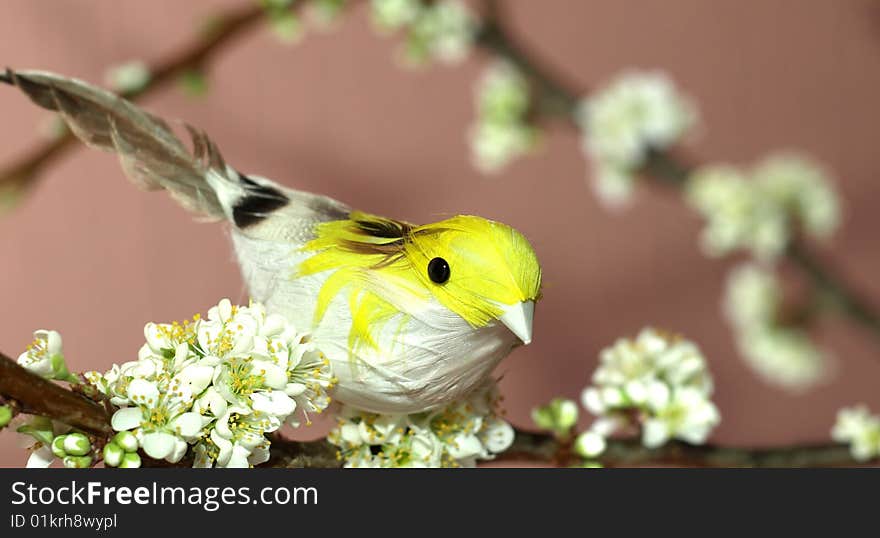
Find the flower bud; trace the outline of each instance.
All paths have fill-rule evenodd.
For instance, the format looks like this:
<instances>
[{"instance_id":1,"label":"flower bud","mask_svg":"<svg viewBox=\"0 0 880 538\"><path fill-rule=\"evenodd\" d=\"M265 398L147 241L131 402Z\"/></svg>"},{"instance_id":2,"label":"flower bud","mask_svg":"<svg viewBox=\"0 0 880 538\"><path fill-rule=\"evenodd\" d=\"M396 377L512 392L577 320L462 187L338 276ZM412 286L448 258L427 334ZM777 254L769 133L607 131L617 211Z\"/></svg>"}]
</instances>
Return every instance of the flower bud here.
<instances>
[{"instance_id":1,"label":"flower bud","mask_svg":"<svg viewBox=\"0 0 880 538\"><path fill-rule=\"evenodd\" d=\"M114 436L112 442L119 446L124 451L128 453L133 453L137 451L139 444L136 436L129 431L121 431Z\"/></svg>"},{"instance_id":2,"label":"flower bud","mask_svg":"<svg viewBox=\"0 0 880 538\"><path fill-rule=\"evenodd\" d=\"M123 457L119 465L120 468L137 468L141 467L141 460L140 456L136 453L126 453Z\"/></svg>"},{"instance_id":3,"label":"flower bud","mask_svg":"<svg viewBox=\"0 0 880 538\"><path fill-rule=\"evenodd\" d=\"M578 417L578 408L574 401L560 398L555 398L548 405L532 409L532 418L536 425L543 429L550 430L560 435L565 435L576 424Z\"/></svg>"},{"instance_id":4,"label":"flower bud","mask_svg":"<svg viewBox=\"0 0 880 538\"><path fill-rule=\"evenodd\" d=\"M605 438L593 431L587 431L578 436L574 444L574 450L581 456L585 458L593 458L601 454L606 449L606 443Z\"/></svg>"},{"instance_id":5,"label":"flower bud","mask_svg":"<svg viewBox=\"0 0 880 538\"><path fill-rule=\"evenodd\" d=\"M91 456L68 456L63 459L64 466L68 468L89 468L93 461Z\"/></svg>"},{"instance_id":6,"label":"flower bud","mask_svg":"<svg viewBox=\"0 0 880 538\"><path fill-rule=\"evenodd\" d=\"M12 409L8 406L4 405L0 407L0 428L2 428L9 424L12 418Z\"/></svg>"},{"instance_id":7,"label":"flower bud","mask_svg":"<svg viewBox=\"0 0 880 538\"><path fill-rule=\"evenodd\" d=\"M86 456L91 450L91 445L89 439L83 433L75 432L70 434L66 435L62 445L64 450L68 455L77 456Z\"/></svg>"},{"instance_id":8,"label":"flower bud","mask_svg":"<svg viewBox=\"0 0 880 538\"><path fill-rule=\"evenodd\" d=\"M122 462L125 455L125 451L119 445L114 442L110 442L103 448L103 459L106 466L111 467L118 467Z\"/></svg>"},{"instance_id":9,"label":"flower bud","mask_svg":"<svg viewBox=\"0 0 880 538\"><path fill-rule=\"evenodd\" d=\"M64 448L64 443L66 439L67 435L61 435L53 438L51 445L51 449L54 455L59 458L63 458L68 455Z\"/></svg>"}]
</instances>

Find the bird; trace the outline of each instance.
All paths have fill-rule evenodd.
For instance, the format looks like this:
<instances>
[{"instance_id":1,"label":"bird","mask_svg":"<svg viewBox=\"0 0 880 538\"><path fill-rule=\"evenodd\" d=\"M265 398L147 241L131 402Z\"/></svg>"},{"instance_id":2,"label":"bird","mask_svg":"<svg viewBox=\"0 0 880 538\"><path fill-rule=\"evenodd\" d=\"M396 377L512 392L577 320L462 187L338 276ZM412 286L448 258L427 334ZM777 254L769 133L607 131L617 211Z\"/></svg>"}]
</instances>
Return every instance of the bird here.
<instances>
[{"instance_id":1,"label":"bird","mask_svg":"<svg viewBox=\"0 0 880 538\"><path fill-rule=\"evenodd\" d=\"M535 303L541 298L542 270L533 247L521 232L505 224L469 214L421 225L360 211L330 197L289 188L266 178L241 172L226 164L216 144L202 130L181 122L178 131L187 132L191 144L185 144L168 122L109 91L77 79L43 71L5 69L0 81L18 88L40 107L57 112L75 136L87 145L117 154L125 175L143 190L165 190L182 206L203 220L227 222L235 254L251 300L264 304L267 312L281 314L296 327L308 330L311 341L329 359L338 382L333 397L344 404L374 414L409 414L429 411L461 399L487 381L497 365L517 347L531 343Z\"/></svg>"}]
</instances>

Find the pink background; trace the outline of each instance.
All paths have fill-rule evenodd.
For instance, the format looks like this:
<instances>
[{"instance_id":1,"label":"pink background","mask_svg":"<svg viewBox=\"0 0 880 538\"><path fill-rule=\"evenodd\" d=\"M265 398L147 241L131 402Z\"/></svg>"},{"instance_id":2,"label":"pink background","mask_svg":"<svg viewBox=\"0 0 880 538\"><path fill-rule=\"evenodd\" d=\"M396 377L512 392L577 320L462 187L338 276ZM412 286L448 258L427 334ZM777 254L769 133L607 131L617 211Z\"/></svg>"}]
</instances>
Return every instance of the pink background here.
<instances>
[{"instance_id":1,"label":"pink background","mask_svg":"<svg viewBox=\"0 0 880 538\"><path fill-rule=\"evenodd\" d=\"M538 155L520 160L497 177L483 177L470 167L465 132L472 118L472 86L487 58L477 53L465 65L406 72L393 63L394 41L373 35L364 6L357 6L334 33L314 33L296 47L283 46L264 28L251 32L212 64L209 95L193 100L171 87L143 103L161 116L184 119L209 131L234 166L302 189L326 193L364 210L422 223L457 213L474 213L512 224L531 238L545 269L545 298L536 312L534 343L515 352L500 368L510 420L528 426L528 409L558 394L576 398L588 380L600 348L649 324L684 333L702 346L717 381L716 399L724 419L712 438L725 444L764 445L825 440L838 406L865 401L880 412L880 348L864 331L831 319L816 336L839 357L835 376L809 393L794 396L764 384L740 361L718 307L725 273L735 260L707 260L696 247L701 221L669 193L645 187L632 209L615 215L600 207L592 193L575 131L551 128ZM880 303L877 203L880 197L876 157L880 111L880 6L871 0L629 1L508 1L516 33L537 55L586 89L627 67L663 68L699 103L705 127L688 150L701 160L747 163L774 149L797 148L811 153L835 172L846 207L845 225L823 253L860 289ZM100 368L135 357L145 322L186 318L225 297L246 300L226 235L220 226L195 223L166 196L141 193L126 181L112 156L80 149L53 166L17 210L0 219L0 350L17 357L37 327L61 330L72 370ZM5 0L0 5L0 65L51 70L101 83L105 67L135 58L154 60L189 42L199 22L212 12L244 2ZM14 91L0 90L0 163L8 162L39 142L38 125L48 118ZM16 435L0 434L0 466L23 465L26 455L15 449ZM320 426L299 434L318 437Z\"/></svg>"}]
</instances>

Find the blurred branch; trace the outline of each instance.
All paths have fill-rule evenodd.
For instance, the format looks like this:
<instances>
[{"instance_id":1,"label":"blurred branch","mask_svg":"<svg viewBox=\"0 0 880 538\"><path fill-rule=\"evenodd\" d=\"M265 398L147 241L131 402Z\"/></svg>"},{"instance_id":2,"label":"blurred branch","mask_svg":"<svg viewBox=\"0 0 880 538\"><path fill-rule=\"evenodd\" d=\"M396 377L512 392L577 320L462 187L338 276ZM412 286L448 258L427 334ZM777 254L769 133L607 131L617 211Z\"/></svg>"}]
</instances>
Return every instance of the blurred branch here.
<instances>
[{"instance_id":1,"label":"blurred branch","mask_svg":"<svg viewBox=\"0 0 880 538\"><path fill-rule=\"evenodd\" d=\"M502 4L497 0L483 0L483 25L477 37L477 44L492 54L503 58L515 64L531 81L536 94L538 113L549 118L561 120L567 126L579 129L576 115L577 105L585 91L576 87L558 75L519 44L508 29ZM789 247L786 253L787 258L809 278L813 286L826 297L836 310L871 333L880 344L880 311L876 306L865 300L840 275L833 272L818 258L809 252L801 240L796 238ZM678 190L682 189L689 175L696 166L668 152L652 152L642 170L643 174L653 179L660 185Z\"/></svg>"},{"instance_id":2,"label":"blurred branch","mask_svg":"<svg viewBox=\"0 0 880 538\"><path fill-rule=\"evenodd\" d=\"M638 440L609 440L605 452L596 459L606 467L665 466L730 468L765 467L779 468L857 466L867 464L853 459L847 446L835 444L792 446L762 449L733 448L708 445L692 445L681 442L672 442L655 449L644 448ZM517 430L515 439L511 447L491 461L498 462L532 461L563 467L575 465L581 461L579 457L571 453L567 444L559 441L549 434ZM340 467L343 463L336 458L337 448L324 440L304 442L286 440L277 436L271 442L272 459L266 465L274 467Z\"/></svg>"},{"instance_id":3,"label":"blurred branch","mask_svg":"<svg viewBox=\"0 0 880 538\"><path fill-rule=\"evenodd\" d=\"M211 19L201 36L188 46L149 67L150 79L146 85L136 90L120 94L131 100L150 94L172 82L180 75L191 70L200 70L223 48L255 26L263 18L264 10L257 2L250 2L247 7L233 9ZM31 150L22 157L8 165L0 167L0 188L11 188L17 190L30 186L36 181L44 169L76 146L75 137L67 131L62 135Z\"/></svg>"}]
</instances>

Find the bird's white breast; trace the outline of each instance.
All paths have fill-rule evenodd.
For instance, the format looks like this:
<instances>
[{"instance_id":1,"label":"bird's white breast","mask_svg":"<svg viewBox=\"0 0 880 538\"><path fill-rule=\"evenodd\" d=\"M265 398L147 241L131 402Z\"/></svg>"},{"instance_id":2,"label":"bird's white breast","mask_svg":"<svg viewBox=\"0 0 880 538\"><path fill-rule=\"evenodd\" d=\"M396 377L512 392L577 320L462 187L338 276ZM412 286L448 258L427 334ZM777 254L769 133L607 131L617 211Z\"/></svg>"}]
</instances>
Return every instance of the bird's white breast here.
<instances>
[{"instance_id":1,"label":"bird's white breast","mask_svg":"<svg viewBox=\"0 0 880 538\"><path fill-rule=\"evenodd\" d=\"M496 321L482 328L473 328L465 320L436 301L395 301L402 314L386 322L374 336L378 346L360 345L352 352L348 343L352 317L347 293L340 293L334 298L320 323L314 327L314 314L318 293L329 273L293 278L297 266L308 255L298 251L301 245L249 238L233 231L232 236L243 274L252 298L265 304L269 312L280 313L296 326L311 330L313 340L332 362L339 383L335 398L346 404L376 413L414 413L440 406L460 398L477 386L511 350L519 340L505 327Z\"/></svg>"}]
</instances>

